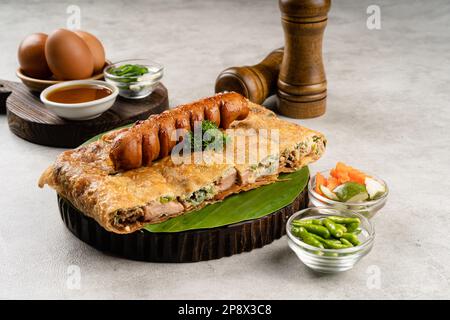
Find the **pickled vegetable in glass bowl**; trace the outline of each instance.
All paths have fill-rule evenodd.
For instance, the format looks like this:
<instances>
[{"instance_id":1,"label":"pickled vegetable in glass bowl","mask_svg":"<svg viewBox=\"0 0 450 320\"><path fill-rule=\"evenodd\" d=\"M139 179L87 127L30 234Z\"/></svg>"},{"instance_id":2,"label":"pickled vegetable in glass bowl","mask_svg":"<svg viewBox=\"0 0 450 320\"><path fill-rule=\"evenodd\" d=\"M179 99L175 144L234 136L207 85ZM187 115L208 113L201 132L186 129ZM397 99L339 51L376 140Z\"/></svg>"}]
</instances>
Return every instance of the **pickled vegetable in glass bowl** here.
<instances>
[{"instance_id":1,"label":"pickled vegetable in glass bowl","mask_svg":"<svg viewBox=\"0 0 450 320\"><path fill-rule=\"evenodd\" d=\"M163 66L156 62L144 59L135 59L131 60L126 60L115 63L108 66L104 69L105 80L110 83L113 84L119 88L119 95L126 98L133 99L139 99L144 98L151 94L154 90L163 76Z\"/></svg>"},{"instance_id":2,"label":"pickled vegetable in glass bowl","mask_svg":"<svg viewBox=\"0 0 450 320\"><path fill-rule=\"evenodd\" d=\"M308 192L311 205L317 207L328 206L355 211L368 218L372 217L385 205L389 191L386 182L375 176L346 165L339 161L334 169L320 172L311 178L308 187Z\"/></svg>"}]
</instances>

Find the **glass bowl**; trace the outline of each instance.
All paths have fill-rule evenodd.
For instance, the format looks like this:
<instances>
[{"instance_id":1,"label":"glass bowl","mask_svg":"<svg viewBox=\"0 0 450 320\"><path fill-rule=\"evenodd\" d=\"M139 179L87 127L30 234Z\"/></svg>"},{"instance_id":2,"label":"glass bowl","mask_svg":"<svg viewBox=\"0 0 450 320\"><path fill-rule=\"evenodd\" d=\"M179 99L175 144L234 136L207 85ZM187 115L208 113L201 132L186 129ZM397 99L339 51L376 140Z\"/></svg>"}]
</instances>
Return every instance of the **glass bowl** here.
<instances>
[{"instance_id":1,"label":"glass bowl","mask_svg":"<svg viewBox=\"0 0 450 320\"><path fill-rule=\"evenodd\" d=\"M385 181L373 175L367 174L372 178L384 185L386 192L378 199L360 202L342 202L329 199L326 197L319 194L315 191L316 181L316 175L312 176L308 184L308 194L309 198L310 206L319 207L332 207L340 209L345 209L356 212L362 215L367 218L371 218L385 205L389 191L388 187ZM319 172L328 179L330 170L329 170Z\"/></svg>"},{"instance_id":2,"label":"glass bowl","mask_svg":"<svg viewBox=\"0 0 450 320\"><path fill-rule=\"evenodd\" d=\"M375 237L375 232L374 227L368 219L357 213L344 209L340 209L329 207L312 207L300 211L293 214L287 222L286 230L288 238L289 247L293 250L301 261L307 266L315 271L325 273L333 273L346 271L350 269L363 257L371 251ZM356 217L360 219L360 223L361 233L357 236L361 244L353 247L341 249L323 249L312 246L302 241L291 233L292 223L294 220L311 219L322 219L331 216Z\"/></svg>"},{"instance_id":3,"label":"glass bowl","mask_svg":"<svg viewBox=\"0 0 450 320\"><path fill-rule=\"evenodd\" d=\"M159 83L163 76L163 71L164 69L162 65L153 61L145 59L132 59L128 60L124 60L107 66L104 70L104 76L106 81L118 87L119 89L119 95L125 98L132 99L141 99L150 95ZM111 69L124 65L126 64L135 64L144 66L148 68L149 72L141 76L118 76L110 73Z\"/></svg>"}]
</instances>

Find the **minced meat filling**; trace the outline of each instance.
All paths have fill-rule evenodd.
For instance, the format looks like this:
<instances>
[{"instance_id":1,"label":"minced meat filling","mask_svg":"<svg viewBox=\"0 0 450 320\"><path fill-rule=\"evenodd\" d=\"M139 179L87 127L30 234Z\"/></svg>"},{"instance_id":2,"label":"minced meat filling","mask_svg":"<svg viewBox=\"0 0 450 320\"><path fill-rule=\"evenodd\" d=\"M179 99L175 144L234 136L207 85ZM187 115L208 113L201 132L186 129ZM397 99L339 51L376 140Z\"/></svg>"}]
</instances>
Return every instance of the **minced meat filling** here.
<instances>
[{"instance_id":1,"label":"minced meat filling","mask_svg":"<svg viewBox=\"0 0 450 320\"><path fill-rule=\"evenodd\" d=\"M282 167L292 168L296 166L301 156L318 148L318 139L312 139L313 141L302 142L297 145L294 150L286 150L280 157L273 155L266 158L258 164L251 167L243 173L239 172L234 168L230 169L223 177L214 183L204 187L196 191L184 198L168 196L161 197L160 201L153 201L145 206L124 210L118 210L115 215L113 220L113 224L118 227L122 227L139 222L149 222L156 221L162 216L167 216L176 215L191 208L199 205L205 201L214 199L216 195L222 194L226 194L227 190L238 189L245 185L253 183L259 178L276 174L279 170L279 166Z\"/></svg>"}]
</instances>

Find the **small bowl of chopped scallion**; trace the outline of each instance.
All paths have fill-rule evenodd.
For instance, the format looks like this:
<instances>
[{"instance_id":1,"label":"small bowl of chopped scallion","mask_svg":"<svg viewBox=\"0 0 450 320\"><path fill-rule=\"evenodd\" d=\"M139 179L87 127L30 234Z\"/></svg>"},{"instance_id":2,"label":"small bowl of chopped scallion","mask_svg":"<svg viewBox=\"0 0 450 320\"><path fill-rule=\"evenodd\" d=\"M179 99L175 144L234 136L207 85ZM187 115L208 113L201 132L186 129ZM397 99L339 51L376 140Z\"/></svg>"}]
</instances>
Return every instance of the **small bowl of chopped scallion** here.
<instances>
[{"instance_id":1,"label":"small bowl of chopped scallion","mask_svg":"<svg viewBox=\"0 0 450 320\"><path fill-rule=\"evenodd\" d=\"M113 84L119 88L119 95L125 98L134 99L140 99L149 96L154 90L163 76L163 66L156 62L144 59L135 59L133 60L126 60L115 63L108 66L104 69L105 80L110 83Z\"/></svg>"}]
</instances>

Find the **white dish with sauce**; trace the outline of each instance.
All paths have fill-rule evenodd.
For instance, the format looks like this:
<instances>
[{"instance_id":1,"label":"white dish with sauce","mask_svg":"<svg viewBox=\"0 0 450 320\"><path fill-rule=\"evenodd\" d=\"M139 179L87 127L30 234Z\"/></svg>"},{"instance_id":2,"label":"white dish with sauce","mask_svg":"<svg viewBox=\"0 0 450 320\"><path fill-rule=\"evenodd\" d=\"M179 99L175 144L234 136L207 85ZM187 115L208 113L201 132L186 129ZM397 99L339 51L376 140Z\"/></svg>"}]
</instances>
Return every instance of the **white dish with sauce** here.
<instances>
[{"instance_id":1,"label":"white dish with sauce","mask_svg":"<svg viewBox=\"0 0 450 320\"><path fill-rule=\"evenodd\" d=\"M99 116L113 106L119 92L118 88L114 85L104 81L94 80L77 80L75 81L67 81L53 85L47 88L41 93L40 98L46 107L60 117L65 119L74 120L87 120L95 118Z\"/></svg>"}]
</instances>

